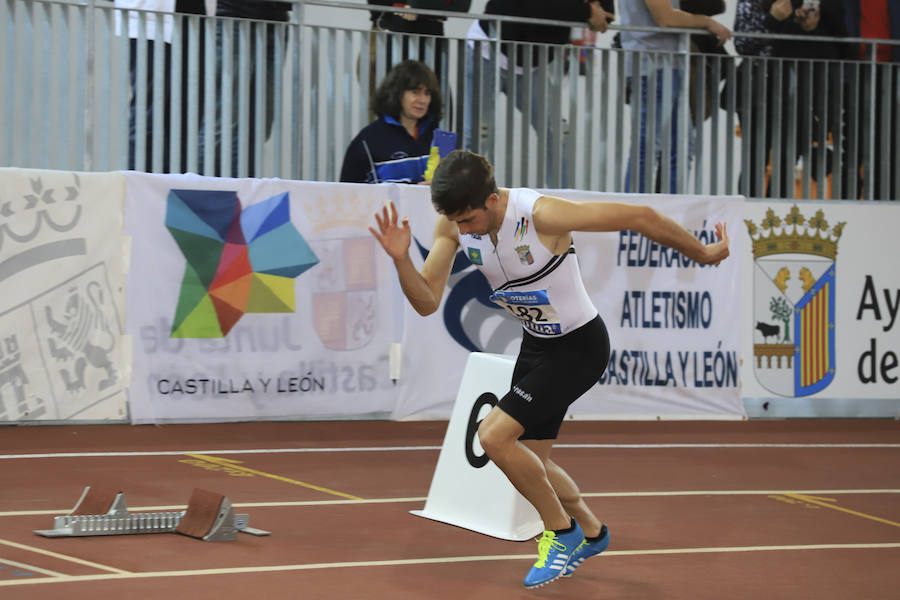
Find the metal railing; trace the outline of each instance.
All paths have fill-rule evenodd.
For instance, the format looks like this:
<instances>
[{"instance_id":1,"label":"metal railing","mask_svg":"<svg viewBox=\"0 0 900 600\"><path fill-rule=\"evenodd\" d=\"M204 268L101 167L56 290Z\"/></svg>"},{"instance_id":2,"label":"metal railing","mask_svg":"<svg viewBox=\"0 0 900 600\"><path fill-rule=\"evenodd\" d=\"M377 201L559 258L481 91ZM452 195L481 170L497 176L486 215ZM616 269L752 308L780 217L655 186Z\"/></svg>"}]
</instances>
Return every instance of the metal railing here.
<instances>
[{"instance_id":1,"label":"metal railing","mask_svg":"<svg viewBox=\"0 0 900 600\"><path fill-rule=\"evenodd\" d=\"M780 197L896 199L900 181L897 149L900 145L900 78L897 63L818 61L691 54L688 30L665 30L681 37L675 53L633 53L618 49L500 42L491 28L485 41L424 36L311 24L303 19L308 5L369 12L365 4L319 1L296 2L288 23L118 10L112 2L96 0L0 0L0 84L0 166L99 171L126 169L337 181L345 148L356 133L370 121L370 92L391 66L403 58L421 59L437 71L448 109L440 126L457 132L459 143L493 159L500 184L610 191L647 191ZM488 18L495 22L529 19L419 10L421 14L467 19ZM502 57L522 49L524 70L503 69ZM646 138L641 169L637 150ZM831 40L874 45L873 40ZM584 24L540 21L570 26ZM642 111L646 130L641 136Z\"/></svg>"}]
</instances>

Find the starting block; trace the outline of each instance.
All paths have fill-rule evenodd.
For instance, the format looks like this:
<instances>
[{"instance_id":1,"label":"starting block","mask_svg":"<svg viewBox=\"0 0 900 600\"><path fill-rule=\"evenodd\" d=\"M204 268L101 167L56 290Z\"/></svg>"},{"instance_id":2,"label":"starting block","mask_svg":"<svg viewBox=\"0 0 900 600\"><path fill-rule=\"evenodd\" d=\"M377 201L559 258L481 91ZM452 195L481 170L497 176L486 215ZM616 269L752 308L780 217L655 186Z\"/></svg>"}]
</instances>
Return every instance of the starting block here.
<instances>
[{"instance_id":1,"label":"starting block","mask_svg":"<svg viewBox=\"0 0 900 600\"><path fill-rule=\"evenodd\" d=\"M33 530L36 534L45 537L72 537L161 533L178 533L206 541L234 541L238 532L261 536L270 535L269 531L249 527L249 514L235 514L231 503L226 496L195 488L186 511L129 513L123 492L113 489L87 486L75 507L68 515L54 517L54 528L47 530Z\"/></svg>"}]
</instances>

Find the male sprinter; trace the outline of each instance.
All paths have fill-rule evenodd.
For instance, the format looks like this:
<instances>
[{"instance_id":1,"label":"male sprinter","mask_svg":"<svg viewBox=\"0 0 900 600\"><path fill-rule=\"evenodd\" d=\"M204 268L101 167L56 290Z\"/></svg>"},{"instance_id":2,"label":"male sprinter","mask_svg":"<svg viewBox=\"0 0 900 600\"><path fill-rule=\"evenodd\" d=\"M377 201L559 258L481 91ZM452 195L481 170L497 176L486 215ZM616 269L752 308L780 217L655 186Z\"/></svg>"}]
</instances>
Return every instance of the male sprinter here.
<instances>
[{"instance_id":1,"label":"male sprinter","mask_svg":"<svg viewBox=\"0 0 900 600\"><path fill-rule=\"evenodd\" d=\"M703 264L717 264L730 254L725 224L715 224L718 241L705 246L683 227L649 207L610 202L574 202L525 189L497 188L490 163L477 153L456 150L440 161L431 183L432 201L439 214L434 242L420 274L409 257L411 230L406 217L399 222L395 204L374 215L379 229L369 228L394 262L403 291L413 307L423 316L438 310L457 249L461 244L494 290L490 298L521 321L524 331L510 390L481 422L478 432L483 449L517 489L537 510L546 528L538 546L539 557L523 582L532 589L573 572L586 558L601 553L609 544L609 531L585 504L573 479L548 457L569 405L597 382L606 368L610 349L606 328L583 285L571 232L634 230Z\"/></svg>"}]
</instances>

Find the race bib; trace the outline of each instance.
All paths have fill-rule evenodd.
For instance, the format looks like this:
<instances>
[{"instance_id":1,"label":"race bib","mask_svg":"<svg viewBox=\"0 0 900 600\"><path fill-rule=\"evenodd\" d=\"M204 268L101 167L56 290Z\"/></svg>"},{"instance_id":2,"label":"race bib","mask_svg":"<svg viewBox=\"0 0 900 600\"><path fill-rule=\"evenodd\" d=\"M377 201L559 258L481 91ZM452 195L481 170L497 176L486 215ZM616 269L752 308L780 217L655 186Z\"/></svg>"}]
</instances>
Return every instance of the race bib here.
<instances>
[{"instance_id":1,"label":"race bib","mask_svg":"<svg viewBox=\"0 0 900 600\"><path fill-rule=\"evenodd\" d=\"M518 291L497 291L492 293L489 299L503 308L519 320L527 329L542 335L559 335L562 331L557 312L551 304L546 289L524 292Z\"/></svg>"}]
</instances>

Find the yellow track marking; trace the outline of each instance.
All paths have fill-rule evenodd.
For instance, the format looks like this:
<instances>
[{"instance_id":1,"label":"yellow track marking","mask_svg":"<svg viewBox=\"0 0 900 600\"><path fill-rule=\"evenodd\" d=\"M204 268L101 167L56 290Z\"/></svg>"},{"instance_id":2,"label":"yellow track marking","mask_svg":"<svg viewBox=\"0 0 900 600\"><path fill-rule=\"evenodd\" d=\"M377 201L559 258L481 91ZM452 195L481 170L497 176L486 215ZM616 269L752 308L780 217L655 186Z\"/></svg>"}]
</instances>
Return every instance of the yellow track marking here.
<instances>
[{"instance_id":1,"label":"yellow track marking","mask_svg":"<svg viewBox=\"0 0 900 600\"><path fill-rule=\"evenodd\" d=\"M196 576L213 576L237 574L313 570L335 568L348 568L397 566L511 560L534 560L534 553L528 554L508 555L468 556L356 562L322 563L209 569L73 576L55 579L0 581L0 587L7 586L130 579ZM724 547L606 551L603 557L655 555L755 552L774 551L804 551L838 549L893 549L900 548L900 543L862 543L860 544L839 544L805 545Z\"/></svg>"},{"instance_id":2,"label":"yellow track marking","mask_svg":"<svg viewBox=\"0 0 900 600\"><path fill-rule=\"evenodd\" d=\"M62 554L7 540L0 539L0 543L12 547L70 562L121 575L130 575L130 572L112 567L93 562Z\"/></svg>"},{"instance_id":3,"label":"yellow track marking","mask_svg":"<svg viewBox=\"0 0 900 600\"><path fill-rule=\"evenodd\" d=\"M783 494L788 497L807 502L828 508L886 524L900 528L900 523L838 506L828 503L835 501L832 499L824 499L824 501L815 497L802 494L789 494Z\"/></svg>"},{"instance_id":4,"label":"yellow track marking","mask_svg":"<svg viewBox=\"0 0 900 600\"><path fill-rule=\"evenodd\" d=\"M363 500L360 497L337 491L281 476L260 471L239 465L239 461L199 454L186 454L188 456L224 466L237 470L256 475L269 478L329 494L354 500Z\"/></svg>"}]
</instances>

